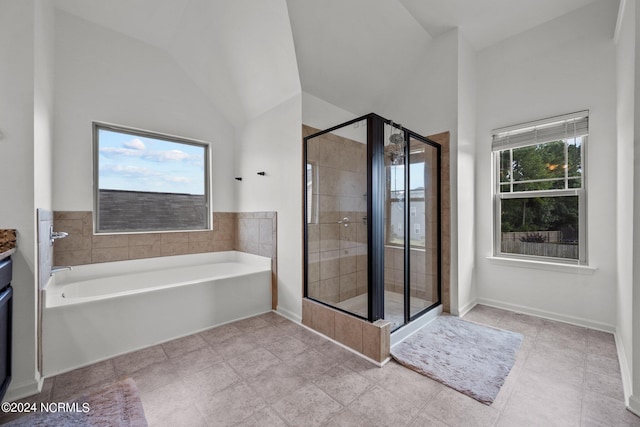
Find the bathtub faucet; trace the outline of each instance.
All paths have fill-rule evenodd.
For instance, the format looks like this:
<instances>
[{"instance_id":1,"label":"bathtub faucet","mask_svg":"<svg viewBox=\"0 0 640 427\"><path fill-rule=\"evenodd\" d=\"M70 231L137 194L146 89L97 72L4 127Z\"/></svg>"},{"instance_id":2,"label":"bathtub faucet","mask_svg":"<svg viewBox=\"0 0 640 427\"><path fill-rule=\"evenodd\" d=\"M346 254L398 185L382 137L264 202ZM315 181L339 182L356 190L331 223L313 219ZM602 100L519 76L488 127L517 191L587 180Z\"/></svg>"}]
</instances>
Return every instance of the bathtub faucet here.
<instances>
[{"instance_id":1,"label":"bathtub faucet","mask_svg":"<svg viewBox=\"0 0 640 427\"><path fill-rule=\"evenodd\" d=\"M53 276L53 274L58 272L68 270L72 270L72 267L70 266L55 266L53 267L52 267L50 272L50 276Z\"/></svg>"},{"instance_id":2,"label":"bathtub faucet","mask_svg":"<svg viewBox=\"0 0 640 427\"><path fill-rule=\"evenodd\" d=\"M53 230L53 225L51 225L49 230L50 234L49 236L50 244L53 245L55 240L67 237L69 233L65 232L58 232Z\"/></svg>"}]
</instances>

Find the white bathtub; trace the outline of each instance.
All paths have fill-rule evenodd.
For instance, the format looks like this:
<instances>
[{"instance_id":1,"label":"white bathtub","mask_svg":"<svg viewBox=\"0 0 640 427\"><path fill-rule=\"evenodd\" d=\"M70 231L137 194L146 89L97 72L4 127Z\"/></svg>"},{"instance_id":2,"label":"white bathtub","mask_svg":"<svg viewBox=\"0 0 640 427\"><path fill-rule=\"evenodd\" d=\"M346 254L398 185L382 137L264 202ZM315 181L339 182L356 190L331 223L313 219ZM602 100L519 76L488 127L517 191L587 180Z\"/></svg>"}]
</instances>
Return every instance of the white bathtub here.
<instances>
[{"instance_id":1,"label":"white bathtub","mask_svg":"<svg viewBox=\"0 0 640 427\"><path fill-rule=\"evenodd\" d=\"M271 258L230 251L113 262L78 266L72 270L55 273L44 292L43 329L43 374L48 376L67 371L118 355L184 336L221 324L266 312L271 310Z\"/></svg>"}]
</instances>

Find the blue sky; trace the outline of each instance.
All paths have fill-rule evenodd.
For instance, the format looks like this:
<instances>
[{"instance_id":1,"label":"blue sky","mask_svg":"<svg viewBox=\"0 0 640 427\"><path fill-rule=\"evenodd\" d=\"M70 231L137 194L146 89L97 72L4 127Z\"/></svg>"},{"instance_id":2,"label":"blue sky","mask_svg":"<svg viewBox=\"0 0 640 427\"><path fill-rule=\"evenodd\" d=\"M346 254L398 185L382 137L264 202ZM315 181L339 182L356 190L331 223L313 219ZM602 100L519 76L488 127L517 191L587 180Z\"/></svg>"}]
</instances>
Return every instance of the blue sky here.
<instances>
[{"instance_id":1,"label":"blue sky","mask_svg":"<svg viewBox=\"0 0 640 427\"><path fill-rule=\"evenodd\" d=\"M104 129L99 129L99 189L111 189L136 191L182 193L204 195L204 183L205 147L172 142L146 137L122 133Z\"/></svg>"},{"instance_id":2,"label":"blue sky","mask_svg":"<svg viewBox=\"0 0 640 427\"><path fill-rule=\"evenodd\" d=\"M410 169L410 180L411 190L425 186L424 177L425 179L424 168L424 162L412 163ZM391 178L391 191L404 190L404 165L397 165L391 167L389 171Z\"/></svg>"}]
</instances>

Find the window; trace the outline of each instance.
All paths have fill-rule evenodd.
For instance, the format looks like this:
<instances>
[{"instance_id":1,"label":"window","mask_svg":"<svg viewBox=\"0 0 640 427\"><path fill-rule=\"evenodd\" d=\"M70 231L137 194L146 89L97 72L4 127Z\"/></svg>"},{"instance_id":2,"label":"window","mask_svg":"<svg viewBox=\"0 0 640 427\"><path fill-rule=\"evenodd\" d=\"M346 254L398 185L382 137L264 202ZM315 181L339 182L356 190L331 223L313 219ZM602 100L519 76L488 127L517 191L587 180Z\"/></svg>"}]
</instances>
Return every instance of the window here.
<instances>
[{"instance_id":1,"label":"window","mask_svg":"<svg viewBox=\"0 0 640 427\"><path fill-rule=\"evenodd\" d=\"M494 130L492 147L495 165L495 254L519 257L533 257L566 262L586 262L586 229L585 172L584 157L588 134L588 113L586 111L515 126Z\"/></svg>"},{"instance_id":2,"label":"window","mask_svg":"<svg viewBox=\"0 0 640 427\"><path fill-rule=\"evenodd\" d=\"M405 239L404 233L402 225L405 223L404 213L405 203L404 197L405 191L405 186L404 165L394 165L392 164L387 166L386 195L387 225L386 244L390 245L403 246Z\"/></svg>"},{"instance_id":3,"label":"window","mask_svg":"<svg viewBox=\"0 0 640 427\"><path fill-rule=\"evenodd\" d=\"M409 203L409 229L415 232L410 236L412 248L425 248L425 237L420 231L425 219L425 178L424 149L411 151L411 162L409 168L410 196ZM387 182L388 220L387 245L404 245L404 232L402 226L405 222L405 206L407 202L405 198L404 165L389 165L387 170L388 176Z\"/></svg>"},{"instance_id":4,"label":"window","mask_svg":"<svg viewBox=\"0 0 640 427\"><path fill-rule=\"evenodd\" d=\"M190 230L205 230L210 228L209 187L209 145L203 142L125 127L93 122L94 166L94 226L97 233L138 232Z\"/></svg>"}]
</instances>

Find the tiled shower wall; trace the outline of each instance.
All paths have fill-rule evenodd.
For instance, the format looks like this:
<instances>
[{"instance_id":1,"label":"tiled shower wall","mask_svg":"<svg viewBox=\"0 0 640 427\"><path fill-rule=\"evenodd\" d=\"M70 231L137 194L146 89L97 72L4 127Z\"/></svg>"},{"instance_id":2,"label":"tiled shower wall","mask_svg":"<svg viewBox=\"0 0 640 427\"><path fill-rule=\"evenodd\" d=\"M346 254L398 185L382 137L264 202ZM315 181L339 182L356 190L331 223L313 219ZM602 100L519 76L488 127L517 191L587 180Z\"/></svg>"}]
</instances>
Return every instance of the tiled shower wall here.
<instances>
[{"instance_id":1,"label":"tiled shower wall","mask_svg":"<svg viewBox=\"0 0 640 427\"><path fill-rule=\"evenodd\" d=\"M418 240L410 250L410 263L409 282L410 296L435 303L438 299L437 291L438 279L438 202L433 186L438 180L437 151L412 138L411 143L411 165L424 166L426 189L422 199L412 196L410 200L403 200L404 207L411 211L411 221L405 225L403 231L409 231L412 237ZM385 289L400 294L404 294L405 273L404 262L405 251L403 247L387 244L385 248L384 261L384 275ZM442 215L449 215L443 208ZM443 173L442 180L447 180Z\"/></svg>"},{"instance_id":2,"label":"tiled shower wall","mask_svg":"<svg viewBox=\"0 0 640 427\"><path fill-rule=\"evenodd\" d=\"M442 133L429 136L430 139L441 145L441 251L441 267L442 271L441 282L441 301L444 312L450 312L451 255L451 213L450 190L451 186L450 181L450 132L444 132Z\"/></svg>"},{"instance_id":3,"label":"tiled shower wall","mask_svg":"<svg viewBox=\"0 0 640 427\"><path fill-rule=\"evenodd\" d=\"M437 249L428 249L424 250L416 249L412 249L410 255L410 296L434 302L437 300L437 257L432 256L432 251ZM402 294L404 294L404 249L389 246L385 246L385 262L385 290Z\"/></svg>"},{"instance_id":4,"label":"tiled shower wall","mask_svg":"<svg viewBox=\"0 0 640 427\"><path fill-rule=\"evenodd\" d=\"M355 141L329 133L309 141L308 145L307 160L311 167L313 185L310 218L308 225L309 263L309 295L327 302L337 303L367 292L367 271L366 266L367 234L366 218L367 206L366 144ZM349 219L349 225L339 224L345 218ZM311 134L311 127L306 131Z\"/></svg>"},{"instance_id":5,"label":"tiled shower wall","mask_svg":"<svg viewBox=\"0 0 640 427\"><path fill-rule=\"evenodd\" d=\"M379 321L372 324L359 319L308 299L303 299L302 316L304 324L321 333L332 338L378 362L384 361L390 355L390 331L389 322ZM428 137L441 145L441 188L442 196L441 213L442 217L441 228L441 266L442 270L441 293L441 300L444 312L450 312L451 236L450 227L451 223L450 198L450 135L448 131ZM389 253L385 254L386 269L394 269L398 264L399 273L393 272L394 277L403 275L400 260L396 265L396 253ZM307 136L318 131L310 127L303 125L303 136ZM310 263L308 274L316 276L320 273L315 271L320 265L313 266ZM320 240L319 234L315 236L309 236L309 244L311 245L311 237ZM414 260L413 265L418 266L418 261ZM430 264L425 263L425 272ZM315 251L321 251L319 246ZM415 293L419 292L416 286ZM319 233L319 228L314 232Z\"/></svg>"}]
</instances>

